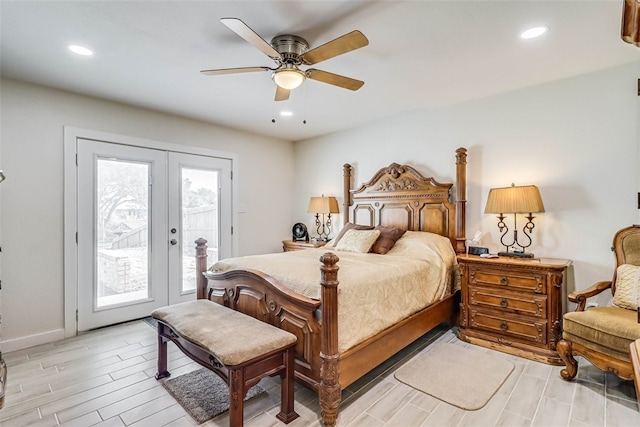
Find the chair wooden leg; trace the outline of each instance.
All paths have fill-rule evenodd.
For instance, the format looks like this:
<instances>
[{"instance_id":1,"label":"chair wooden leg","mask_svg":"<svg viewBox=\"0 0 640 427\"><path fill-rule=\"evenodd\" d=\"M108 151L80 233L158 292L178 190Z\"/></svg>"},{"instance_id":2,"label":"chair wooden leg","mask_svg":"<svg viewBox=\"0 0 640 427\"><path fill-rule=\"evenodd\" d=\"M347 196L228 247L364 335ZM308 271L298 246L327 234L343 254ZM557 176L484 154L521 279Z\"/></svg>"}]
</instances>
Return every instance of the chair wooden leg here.
<instances>
[{"instance_id":1,"label":"chair wooden leg","mask_svg":"<svg viewBox=\"0 0 640 427\"><path fill-rule=\"evenodd\" d=\"M573 356L572 351L572 343L563 339L562 339L556 344L556 349L561 359L564 361L566 368L561 370L561 375L563 379L569 381L575 378L577 374L578 367L578 363Z\"/></svg>"}]
</instances>

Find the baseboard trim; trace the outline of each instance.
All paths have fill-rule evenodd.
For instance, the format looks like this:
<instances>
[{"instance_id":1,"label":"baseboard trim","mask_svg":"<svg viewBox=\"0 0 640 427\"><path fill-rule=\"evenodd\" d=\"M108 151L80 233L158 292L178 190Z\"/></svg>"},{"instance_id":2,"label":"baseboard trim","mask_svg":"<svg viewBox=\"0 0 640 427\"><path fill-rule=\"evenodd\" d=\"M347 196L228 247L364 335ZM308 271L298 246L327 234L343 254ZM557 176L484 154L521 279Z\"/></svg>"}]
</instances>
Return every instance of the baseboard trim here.
<instances>
[{"instance_id":1,"label":"baseboard trim","mask_svg":"<svg viewBox=\"0 0 640 427\"><path fill-rule=\"evenodd\" d=\"M50 343L65 338L65 329L55 329L57 330L48 331L43 333L2 341L0 344L3 352L4 353L20 350L39 345Z\"/></svg>"}]
</instances>

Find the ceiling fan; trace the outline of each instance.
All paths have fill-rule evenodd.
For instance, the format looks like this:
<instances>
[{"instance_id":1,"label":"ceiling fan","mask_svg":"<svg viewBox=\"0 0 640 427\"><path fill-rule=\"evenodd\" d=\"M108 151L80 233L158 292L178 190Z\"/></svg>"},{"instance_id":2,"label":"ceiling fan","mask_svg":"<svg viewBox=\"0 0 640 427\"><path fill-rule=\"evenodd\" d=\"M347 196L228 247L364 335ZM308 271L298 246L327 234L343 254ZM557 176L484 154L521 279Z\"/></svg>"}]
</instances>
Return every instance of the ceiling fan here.
<instances>
[{"instance_id":1,"label":"ceiling fan","mask_svg":"<svg viewBox=\"0 0 640 427\"><path fill-rule=\"evenodd\" d=\"M293 35L280 35L273 38L269 44L241 20L237 18L222 18L221 22L245 40L275 61L277 66L273 68L262 66L205 70L200 72L205 75L217 75L266 71L273 72L272 77L277 86L275 97L275 101L283 101L289 99L290 91L301 85L307 78L351 90L355 91L363 86L365 82L348 77L312 68L304 70L300 69L300 65L312 65L368 45L368 39L359 31L353 31L310 50L308 42L301 37Z\"/></svg>"}]
</instances>

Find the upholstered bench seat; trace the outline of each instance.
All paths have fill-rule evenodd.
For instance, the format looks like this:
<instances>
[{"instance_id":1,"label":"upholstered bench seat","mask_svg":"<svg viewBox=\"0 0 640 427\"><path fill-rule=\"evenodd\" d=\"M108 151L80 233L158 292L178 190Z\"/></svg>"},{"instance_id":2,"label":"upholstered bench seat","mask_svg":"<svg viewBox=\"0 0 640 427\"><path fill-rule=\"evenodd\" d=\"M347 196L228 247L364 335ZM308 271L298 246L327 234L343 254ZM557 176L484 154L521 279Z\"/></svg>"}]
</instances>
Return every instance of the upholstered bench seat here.
<instances>
[{"instance_id":1,"label":"upholstered bench seat","mask_svg":"<svg viewBox=\"0 0 640 427\"><path fill-rule=\"evenodd\" d=\"M640 338L640 325L637 321L637 312L619 307L599 306L601 307L592 307L584 311L571 312L564 314L563 327L563 338L567 340L626 362L630 362L629 349L631 343Z\"/></svg>"},{"instance_id":2,"label":"upholstered bench seat","mask_svg":"<svg viewBox=\"0 0 640 427\"><path fill-rule=\"evenodd\" d=\"M297 341L295 335L274 327L249 316L212 302L208 300L196 300L157 309L152 313L152 317L169 325L178 334L200 347L212 350L222 363L229 366L241 364L253 358L287 346Z\"/></svg>"},{"instance_id":3,"label":"upholstered bench seat","mask_svg":"<svg viewBox=\"0 0 640 427\"><path fill-rule=\"evenodd\" d=\"M295 335L208 300L200 299L157 309L151 314L158 322L158 363L157 380L170 375L167 369L167 341L172 341L189 357L218 375L228 384L230 396L230 427L239 427L243 425L243 404L248 389L256 384L264 377L277 375L281 376L281 411L275 416L286 424L298 417L294 410L294 353L297 339Z\"/></svg>"}]
</instances>

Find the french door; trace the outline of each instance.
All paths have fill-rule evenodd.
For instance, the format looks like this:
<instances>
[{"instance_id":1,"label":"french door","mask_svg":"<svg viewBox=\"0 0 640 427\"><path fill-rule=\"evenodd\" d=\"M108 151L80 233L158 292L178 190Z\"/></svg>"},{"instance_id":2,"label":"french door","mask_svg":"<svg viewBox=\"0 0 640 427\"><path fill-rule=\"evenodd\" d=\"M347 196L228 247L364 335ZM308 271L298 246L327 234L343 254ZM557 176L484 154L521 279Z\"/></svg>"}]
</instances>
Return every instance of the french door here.
<instances>
[{"instance_id":1,"label":"french door","mask_svg":"<svg viewBox=\"0 0 640 427\"><path fill-rule=\"evenodd\" d=\"M148 316L155 308L195 298L195 240L200 237L208 239L210 261L231 255L231 160L219 158L89 140L77 140L77 252L78 302L77 329L81 331Z\"/></svg>"}]
</instances>

